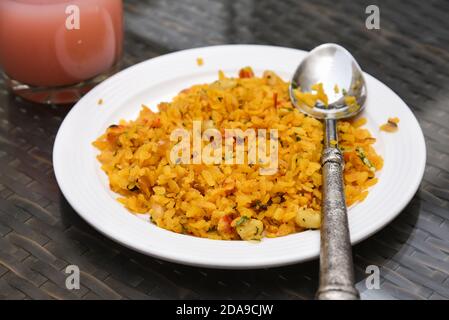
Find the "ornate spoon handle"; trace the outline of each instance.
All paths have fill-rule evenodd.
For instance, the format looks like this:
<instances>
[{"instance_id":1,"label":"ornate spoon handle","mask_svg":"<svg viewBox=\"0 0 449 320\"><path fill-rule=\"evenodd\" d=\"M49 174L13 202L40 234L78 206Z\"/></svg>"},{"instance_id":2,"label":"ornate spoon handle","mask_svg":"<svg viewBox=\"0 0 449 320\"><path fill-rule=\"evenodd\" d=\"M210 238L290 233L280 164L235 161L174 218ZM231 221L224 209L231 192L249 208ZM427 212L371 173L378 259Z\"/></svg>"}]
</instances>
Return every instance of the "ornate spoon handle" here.
<instances>
[{"instance_id":1,"label":"ornate spoon handle","mask_svg":"<svg viewBox=\"0 0 449 320\"><path fill-rule=\"evenodd\" d=\"M346 300L359 299L359 295L357 290L354 285L354 276L351 247L348 224L347 212L344 193L342 172L344 161L341 153L337 146L330 141L337 141L336 124L336 120L325 120L326 133L325 140L325 148L322 159L323 169L323 214L321 230L320 267L320 283L316 298L323 300L333 299Z\"/></svg>"}]
</instances>

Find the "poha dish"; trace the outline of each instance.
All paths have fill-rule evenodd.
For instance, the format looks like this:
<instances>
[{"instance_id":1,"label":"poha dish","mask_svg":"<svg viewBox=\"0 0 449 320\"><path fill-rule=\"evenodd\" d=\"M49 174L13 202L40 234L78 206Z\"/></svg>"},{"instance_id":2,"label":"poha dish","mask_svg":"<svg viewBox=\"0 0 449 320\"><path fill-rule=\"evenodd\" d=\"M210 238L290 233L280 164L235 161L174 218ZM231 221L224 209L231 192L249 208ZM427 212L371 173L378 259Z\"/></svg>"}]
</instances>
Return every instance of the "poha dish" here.
<instances>
[{"instance_id":1,"label":"poha dish","mask_svg":"<svg viewBox=\"0 0 449 320\"><path fill-rule=\"evenodd\" d=\"M137 119L112 125L92 144L101 151L98 156L102 168L109 178L110 188L121 196L118 200L132 212L150 215L152 221L159 227L175 232L206 238L226 240L259 240L264 237L278 237L310 229L320 228L321 218L322 179L320 159L323 148L323 126L321 122L300 112L291 105L288 93L288 83L271 71L265 71L261 77L256 77L250 67L241 69L237 78L227 77L220 71L218 81L208 84L199 84L182 91L170 102L163 102L158 105L159 112L154 112L144 105ZM239 128L243 130L250 128L278 129L278 171L271 175L259 175L260 164L185 164L173 163L170 159L170 151L177 142L169 140L172 131L178 128L192 129L193 120L202 120L203 129L216 128L222 132L227 128ZM375 173L382 168L383 160L376 152L373 146L376 140L364 126L366 120L362 118L353 121L338 121L339 144L345 159L344 176L346 201L348 206L365 199L369 188L378 182ZM319 99L324 99L322 89L317 85Z\"/></svg>"}]
</instances>

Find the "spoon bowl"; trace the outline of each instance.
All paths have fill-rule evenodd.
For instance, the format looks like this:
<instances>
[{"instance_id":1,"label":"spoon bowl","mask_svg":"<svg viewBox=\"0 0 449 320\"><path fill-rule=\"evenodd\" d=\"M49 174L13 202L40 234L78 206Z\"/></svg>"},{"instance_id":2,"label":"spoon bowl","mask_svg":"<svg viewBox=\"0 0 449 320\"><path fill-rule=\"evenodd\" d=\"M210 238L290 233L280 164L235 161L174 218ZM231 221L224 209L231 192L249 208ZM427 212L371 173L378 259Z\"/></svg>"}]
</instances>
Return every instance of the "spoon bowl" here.
<instances>
[{"instance_id":1,"label":"spoon bowl","mask_svg":"<svg viewBox=\"0 0 449 320\"><path fill-rule=\"evenodd\" d=\"M354 116L363 110L367 94L367 90L362 70L352 55L344 48L336 44L324 44L313 49L301 63L295 72L290 84L289 92L292 103L303 112L318 119L340 119ZM314 106L310 106L297 99L295 91L299 89L303 92L312 92L311 86L318 83L322 83L324 90L328 97L328 104L326 107L320 100ZM354 97L357 103L352 106L348 105L345 97Z\"/></svg>"}]
</instances>

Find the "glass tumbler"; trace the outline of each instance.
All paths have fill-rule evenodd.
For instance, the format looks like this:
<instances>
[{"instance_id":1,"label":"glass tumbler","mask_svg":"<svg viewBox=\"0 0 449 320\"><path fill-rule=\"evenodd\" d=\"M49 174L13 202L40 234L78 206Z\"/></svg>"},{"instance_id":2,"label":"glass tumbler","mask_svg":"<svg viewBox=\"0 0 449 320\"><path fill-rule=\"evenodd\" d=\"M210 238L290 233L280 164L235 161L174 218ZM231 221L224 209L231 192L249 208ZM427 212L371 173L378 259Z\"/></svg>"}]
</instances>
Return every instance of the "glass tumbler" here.
<instances>
[{"instance_id":1,"label":"glass tumbler","mask_svg":"<svg viewBox=\"0 0 449 320\"><path fill-rule=\"evenodd\" d=\"M62 104L74 102L95 85L116 71L122 54L123 38L123 0L0 0L0 67L3 71L6 85L11 92L33 102Z\"/></svg>"}]
</instances>

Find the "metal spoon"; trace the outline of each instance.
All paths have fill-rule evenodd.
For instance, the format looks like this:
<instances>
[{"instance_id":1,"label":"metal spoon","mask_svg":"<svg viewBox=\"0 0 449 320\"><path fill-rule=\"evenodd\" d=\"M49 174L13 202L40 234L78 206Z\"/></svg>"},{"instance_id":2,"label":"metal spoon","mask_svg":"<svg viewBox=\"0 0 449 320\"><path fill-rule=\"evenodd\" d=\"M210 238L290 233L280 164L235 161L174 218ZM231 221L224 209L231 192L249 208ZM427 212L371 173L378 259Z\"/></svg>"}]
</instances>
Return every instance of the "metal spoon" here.
<instances>
[{"instance_id":1,"label":"metal spoon","mask_svg":"<svg viewBox=\"0 0 449 320\"><path fill-rule=\"evenodd\" d=\"M366 86L361 68L351 54L341 46L334 44L323 44L312 50L301 63L292 78L289 90L292 103L302 112L324 121L325 133L324 141L325 145L322 157L323 175L323 212L321 232L320 267L320 283L316 298L321 300L334 299L359 299L359 294L354 285L354 276L351 247L343 184L342 171L344 164L342 154L338 147L336 120L351 117L362 111L367 94ZM327 107L319 101L312 107L298 100L294 92L299 86L302 92L311 92L311 86L317 83L322 83L329 100ZM345 102L345 96L353 96L358 101L356 105L348 106ZM339 90L335 90L337 85Z\"/></svg>"}]
</instances>

